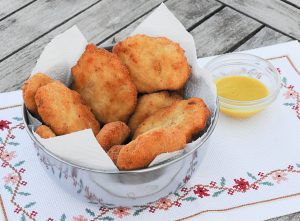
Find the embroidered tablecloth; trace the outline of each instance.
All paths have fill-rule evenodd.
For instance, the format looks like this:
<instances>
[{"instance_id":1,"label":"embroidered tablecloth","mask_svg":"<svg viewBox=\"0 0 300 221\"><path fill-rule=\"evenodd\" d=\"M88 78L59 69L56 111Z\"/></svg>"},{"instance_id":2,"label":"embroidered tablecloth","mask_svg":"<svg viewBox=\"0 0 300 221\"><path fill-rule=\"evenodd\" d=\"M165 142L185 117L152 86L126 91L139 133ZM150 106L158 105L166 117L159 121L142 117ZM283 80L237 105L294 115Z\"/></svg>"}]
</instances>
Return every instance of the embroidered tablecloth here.
<instances>
[{"instance_id":1,"label":"embroidered tablecloth","mask_svg":"<svg viewBox=\"0 0 300 221\"><path fill-rule=\"evenodd\" d=\"M41 165L43 158L38 155L29 137L24 129L21 113L21 105L22 100L20 91L0 94L0 183L1 205L4 211L6 219L10 221L25 220L50 221L133 220L260 220L282 215L300 210L300 99L299 95L300 87L300 46L297 41L272 46L253 50L247 52L266 58L276 67L280 74L282 82L281 91L276 101L264 111L252 118L241 120L232 119L221 114L218 124L209 142L206 154L198 169L192 177L187 176L184 182L187 184L176 193L165 197L156 202L136 208L105 208L94 204L81 201L73 195L64 191L45 171ZM76 181L68 174L48 166L53 173L61 172L61 178L69 182L70 186L78 191L85 191L87 200L93 197L87 189L82 188L81 182ZM199 65L204 65L210 58L199 59Z\"/></svg>"}]
</instances>

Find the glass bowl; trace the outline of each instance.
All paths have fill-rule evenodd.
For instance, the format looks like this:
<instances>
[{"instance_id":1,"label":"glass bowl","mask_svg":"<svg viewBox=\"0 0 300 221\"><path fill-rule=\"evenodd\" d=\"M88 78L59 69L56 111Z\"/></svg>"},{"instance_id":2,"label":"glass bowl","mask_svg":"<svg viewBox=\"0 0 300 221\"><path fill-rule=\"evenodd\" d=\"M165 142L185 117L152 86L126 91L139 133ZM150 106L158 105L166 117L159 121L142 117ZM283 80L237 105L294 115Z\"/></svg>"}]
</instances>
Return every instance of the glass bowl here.
<instances>
[{"instance_id":1,"label":"glass bowl","mask_svg":"<svg viewBox=\"0 0 300 221\"><path fill-rule=\"evenodd\" d=\"M279 74L272 64L268 61L256 56L248 54L242 53L231 53L216 57L206 64L205 68L212 73L213 80L216 81L224 77L235 76L246 76L252 78L254 78L262 83L268 90L268 94L267 96L257 100L245 101L241 101L233 100L219 96L220 105L220 109L223 113L232 117L240 118L244 118L252 116L261 111L271 104L276 98L279 92L281 84Z\"/></svg>"}]
</instances>

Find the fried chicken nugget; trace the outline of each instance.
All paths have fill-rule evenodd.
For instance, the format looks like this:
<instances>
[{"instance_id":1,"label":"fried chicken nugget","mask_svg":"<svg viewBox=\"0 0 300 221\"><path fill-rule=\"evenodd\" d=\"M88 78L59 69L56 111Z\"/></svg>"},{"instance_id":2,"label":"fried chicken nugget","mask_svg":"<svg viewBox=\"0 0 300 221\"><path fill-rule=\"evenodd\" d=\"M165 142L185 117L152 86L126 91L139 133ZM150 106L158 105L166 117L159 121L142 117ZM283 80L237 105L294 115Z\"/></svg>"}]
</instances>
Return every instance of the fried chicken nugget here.
<instances>
[{"instance_id":1,"label":"fried chicken nugget","mask_svg":"<svg viewBox=\"0 0 300 221\"><path fill-rule=\"evenodd\" d=\"M138 102L135 111L129 120L128 125L131 130L132 135L135 131L138 126L148 117L157 111L162 108L167 107L174 103L175 101L182 100L182 97L175 93L170 93L166 91L162 91L164 92L150 93L152 94L146 94L138 98Z\"/></svg>"},{"instance_id":2,"label":"fried chicken nugget","mask_svg":"<svg viewBox=\"0 0 300 221\"><path fill-rule=\"evenodd\" d=\"M138 136L156 128L176 128L180 130L186 137L187 142L191 141L192 137L204 129L206 125L208 119L210 115L210 111L202 99L198 98L189 98L191 99L178 101L174 103L170 106L159 110L142 122L135 132L133 139L137 138Z\"/></svg>"},{"instance_id":3,"label":"fried chicken nugget","mask_svg":"<svg viewBox=\"0 0 300 221\"><path fill-rule=\"evenodd\" d=\"M186 142L186 138L184 134L177 128L161 128L157 129L154 129L143 134L138 137L126 145L121 146L120 150L118 149L114 151L120 151L117 155L117 167L121 170L127 170L138 169L146 167L155 159L155 157L162 153L171 152L176 151L181 149L185 146Z\"/></svg>"},{"instance_id":4,"label":"fried chicken nugget","mask_svg":"<svg viewBox=\"0 0 300 221\"><path fill-rule=\"evenodd\" d=\"M98 120L103 123L107 123L115 121L120 121L127 122L128 118L133 112L135 108L137 100L137 90L129 74L128 69L124 66L116 55L100 48L98 49L94 44L89 44L76 65L72 68L73 82L74 89L81 94L81 95L92 109Z\"/></svg>"},{"instance_id":5,"label":"fried chicken nugget","mask_svg":"<svg viewBox=\"0 0 300 221\"><path fill-rule=\"evenodd\" d=\"M25 105L30 112L37 114L37 109L34 97L38 88L49 83L53 81L50 77L45 74L41 73L38 73L34 75L24 83L22 90L23 94L23 98Z\"/></svg>"},{"instance_id":6,"label":"fried chicken nugget","mask_svg":"<svg viewBox=\"0 0 300 221\"><path fill-rule=\"evenodd\" d=\"M54 132L47 126L46 125L42 125L38 127L37 127L35 131L35 133L36 133L41 137L45 139L49 138L54 137L56 136Z\"/></svg>"},{"instance_id":7,"label":"fried chicken nugget","mask_svg":"<svg viewBox=\"0 0 300 221\"><path fill-rule=\"evenodd\" d=\"M115 121L117 122L112 122L104 125L104 126L97 135L96 138L99 143L104 150L107 151L113 146L123 144L123 143L128 137L130 133L130 130L128 126L124 123L120 121Z\"/></svg>"},{"instance_id":8,"label":"fried chicken nugget","mask_svg":"<svg viewBox=\"0 0 300 221\"><path fill-rule=\"evenodd\" d=\"M113 51L122 61L128 68L131 76L140 93L149 93L162 90L174 90L181 89L191 74L191 69L188 63L183 50L178 43L176 43L165 37L152 37L144 35L136 35L127 38L114 46Z\"/></svg>"},{"instance_id":9,"label":"fried chicken nugget","mask_svg":"<svg viewBox=\"0 0 300 221\"><path fill-rule=\"evenodd\" d=\"M90 128L92 129L94 134L97 134L99 132L100 126L98 122L88 106L84 102L80 95L75 91L73 91L60 82L56 81L39 88L36 93L35 99L37 106L38 112L44 123L50 127L56 135L62 135L85 129Z\"/></svg>"},{"instance_id":10,"label":"fried chicken nugget","mask_svg":"<svg viewBox=\"0 0 300 221\"><path fill-rule=\"evenodd\" d=\"M119 153L122 147L122 145L116 145L112 147L111 147L107 153L114 163L117 164L117 161Z\"/></svg>"}]
</instances>

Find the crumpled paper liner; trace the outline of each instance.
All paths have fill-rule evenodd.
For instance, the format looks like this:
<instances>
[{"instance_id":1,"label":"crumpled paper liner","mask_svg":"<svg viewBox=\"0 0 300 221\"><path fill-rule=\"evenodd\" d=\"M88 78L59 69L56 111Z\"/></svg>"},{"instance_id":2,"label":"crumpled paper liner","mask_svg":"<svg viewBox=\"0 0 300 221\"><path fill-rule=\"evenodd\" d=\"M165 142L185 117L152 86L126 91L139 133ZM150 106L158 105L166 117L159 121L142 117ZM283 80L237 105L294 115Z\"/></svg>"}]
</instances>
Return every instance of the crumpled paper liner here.
<instances>
[{"instance_id":1,"label":"crumpled paper liner","mask_svg":"<svg viewBox=\"0 0 300 221\"><path fill-rule=\"evenodd\" d=\"M152 36L163 36L179 43L184 50L189 63L192 68L192 74L185 87L184 94L184 98L197 97L202 98L209 107L212 113L215 113L217 109L217 100L216 89L210 75L207 71L200 69L197 64L196 47L192 36L186 31L184 27L168 9L163 2L154 12L139 25L131 35L140 34L144 34ZM54 154L67 161L85 168L109 171L116 171L118 169L105 152L95 138L91 129L87 129L73 133L48 139L43 139L33 132L38 141L46 148ZM57 36L45 47L32 72L32 75L39 72L45 73L54 79L59 80L69 87L71 85L72 79L70 71L84 51L87 41L77 27L75 26ZM165 153L157 156L149 166L157 165L183 155L197 147L202 140L205 131L199 138L189 144L182 150L170 153ZM29 113L30 126L34 129L42 123L38 120Z\"/></svg>"}]
</instances>

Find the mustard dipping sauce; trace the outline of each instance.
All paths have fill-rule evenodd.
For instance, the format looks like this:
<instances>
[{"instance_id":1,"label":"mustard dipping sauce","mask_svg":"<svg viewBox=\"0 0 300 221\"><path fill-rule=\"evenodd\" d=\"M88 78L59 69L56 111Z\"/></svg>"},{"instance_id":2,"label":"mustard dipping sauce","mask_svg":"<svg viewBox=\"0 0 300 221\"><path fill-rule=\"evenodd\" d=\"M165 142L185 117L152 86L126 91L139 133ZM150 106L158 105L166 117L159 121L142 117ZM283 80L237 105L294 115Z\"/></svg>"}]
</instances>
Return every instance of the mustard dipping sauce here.
<instances>
[{"instance_id":1,"label":"mustard dipping sauce","mask_svg":"<svg viewBox=\"0 0 300 221\"><path fill-rule=\"evenodd\" d=\"M253 101L264 98L264 97L268 96L269 92L266 86L257 79L246 76L227 76L216 80L217 94L221 97L232 100L237 101ZM221 104L220 110L224 113L230 116L240 118L244 118L252 116L257 113L264 109L265 107L256 108L248 109L235 109L224 107L223 108Z\"/></svg>"}]
</instances>

